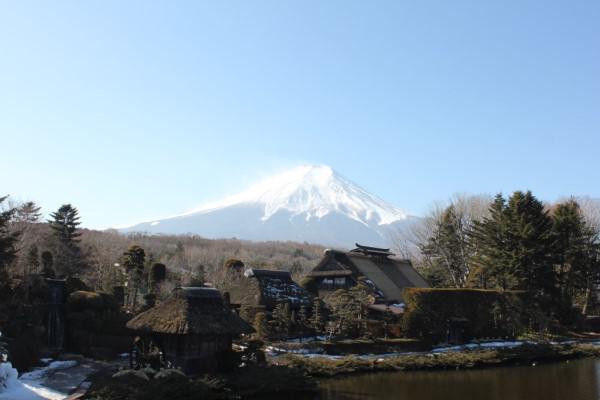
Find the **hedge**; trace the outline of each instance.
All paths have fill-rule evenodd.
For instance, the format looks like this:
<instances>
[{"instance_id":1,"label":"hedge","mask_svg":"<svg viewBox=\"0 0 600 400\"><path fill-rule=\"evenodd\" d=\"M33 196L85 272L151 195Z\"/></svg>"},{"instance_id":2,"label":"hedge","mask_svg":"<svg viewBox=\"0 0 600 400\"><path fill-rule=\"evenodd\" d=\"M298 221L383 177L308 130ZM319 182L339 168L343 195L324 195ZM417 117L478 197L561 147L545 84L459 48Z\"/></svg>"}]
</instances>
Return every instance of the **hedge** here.
<instances>
[{"instance_id":1,"label":"hedge","mask_svg":"<svg viewBox=\"0 0 600 400\"><path fill-rule=\"evenodd\" d=\"M473 289L441 289L407 288L403 291L407 310L403 316L403 329L406 336L438 342L446 342L448 335L448 329L449 321L453 319L466 319L465 326L465 339L480 338L501 338L514 337L521 330L523 314L523 292Z\"/></svg>"}]
</instances>

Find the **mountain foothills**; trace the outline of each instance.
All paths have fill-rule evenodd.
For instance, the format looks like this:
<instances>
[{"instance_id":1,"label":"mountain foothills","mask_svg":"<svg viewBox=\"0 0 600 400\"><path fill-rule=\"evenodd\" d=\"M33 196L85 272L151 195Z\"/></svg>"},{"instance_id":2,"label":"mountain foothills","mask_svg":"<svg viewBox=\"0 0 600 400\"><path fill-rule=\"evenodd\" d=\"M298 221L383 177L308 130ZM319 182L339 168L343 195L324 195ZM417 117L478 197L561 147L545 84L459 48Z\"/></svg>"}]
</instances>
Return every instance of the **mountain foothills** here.
<instances>
[{"instance_id":1,"label":"mountain foothills","mask_svg":"<svg viewBox=\"0 0 600 400\"><path fill-rule=\"evenodd\" d=\"M356 242L367 243L377 246L389 246L394 232L406 228L417 219L363 189L339 174L330 167L321 165L308 165L294 168L269 178L238 194L178 216L145 222L120 229L122 233L136 232L154 234L195 234L207 238L236 238L255 241L290 241L314 243L329 246L351 248Z\"/></svg>"}]
</instances>

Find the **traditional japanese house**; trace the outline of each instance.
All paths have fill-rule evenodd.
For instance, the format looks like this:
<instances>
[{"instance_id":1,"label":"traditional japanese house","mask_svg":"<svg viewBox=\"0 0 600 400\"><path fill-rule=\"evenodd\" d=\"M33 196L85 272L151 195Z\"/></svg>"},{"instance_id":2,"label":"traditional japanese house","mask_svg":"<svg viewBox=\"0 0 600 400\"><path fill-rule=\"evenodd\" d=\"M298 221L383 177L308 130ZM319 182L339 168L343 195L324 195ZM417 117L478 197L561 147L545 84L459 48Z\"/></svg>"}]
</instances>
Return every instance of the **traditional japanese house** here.
<instances>
[{"instance_id":1,"label":"traditional japanese house","mask_svg":"<svg viewBox=\"0 0 600 400\"><path fill-rule=\"evenodd\" d=\"M347 252L334 250L326 250L322 259L308 276L313 280L311 285L318 293L319 297L326 301L330 294L339 289L347 289L360 283L370 290L375 300L372 309L377 310L389 310L388 304L395 306L393 312L402 307L403 299L403 289L407 287L430 287L423 278L412 266L411 261L398 258L388 249L365 246L356 244L356 248Z\"/></svg>"},{"instance_id":2,"label":"traditional japanese house","mask_svg":"<svg viewBox=\"0 0 600 400\"><path fill-rule=\"evenodd\" d=\"M251 321L254 314L259 311L272 311L280 303L289 303L290 309L297 310L304 306L310 306L312 302L312 297L310 293L292 280L291 274L286 271L278 271L255 269L250 268L243 271L230 271L227 280L219 287L222 291L228 293L232 307L242 309L241 315Z\"/></svg>"},{"instance_id":3,"label":"traditional japanese house","mask_svg":"<svg viewBox=\"0 0 600 400\"><path fill-rule=\"evenodd\" d=\"M139 336L134 347L133 358L142 360L151 359L153 355L159 358L160 364L179 368L188 374L219 370L227 366L228 355L232 350L232 339L253 332L252 327L224 305L221 294L217 289L200 287L182 287L175 289L168 300L138 315L127 323L127 328L134 330Z\"/></svg>"}]
</instances>

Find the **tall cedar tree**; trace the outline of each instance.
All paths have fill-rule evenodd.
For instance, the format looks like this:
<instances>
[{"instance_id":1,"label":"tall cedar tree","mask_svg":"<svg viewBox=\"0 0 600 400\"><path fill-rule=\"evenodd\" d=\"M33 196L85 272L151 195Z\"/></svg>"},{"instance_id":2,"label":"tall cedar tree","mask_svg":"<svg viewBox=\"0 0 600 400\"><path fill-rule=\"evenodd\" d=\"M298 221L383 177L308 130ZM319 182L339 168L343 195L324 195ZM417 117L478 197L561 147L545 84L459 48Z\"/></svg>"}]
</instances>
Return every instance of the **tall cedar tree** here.
<instances>
[{"instance_id":1,"label":"tall cedar tree","mask_svg":"<svg viewBox=\"0 0 600 400\"><path fill-rule=\"evenodd\" d=\"M467 228L463 223L461 215L457 215L455 207L451 205L444 210L439 220L436 222L433 233L424 244L419 247L421 251L431 265L431 271L442 271L442 279L450 282L446 283L456 287L464 287L468 280L470 269L470 263L467 236Z\"/></svg>"},{"instance_id":2,"label":"tall cedar tree","mask_svg":"<svg viewBox=\"0 0 600 400\"><path fill-rule=\"evenodd\" d=\"M481 274L502 289L517 289L526 291L530 297L547 305L555 293L556 286L552 255L553 242L551 233L552 221L542 202L535 198L530 191L525 193L517 191L506 202L501 194L497 195L490 208L490 216L476 223L471 237L477 249L476 261L482 270Z\"/></svg>"},{"instance_id":3,"label":"tall cedar tree","mask_svg":"<svg viewBox=\"0 0 600 400\"><path fill-rule=\"evenodd\" d=\"M597 230L586 223L578 203L572 199L556 206L552 214L552 233L554 244L554 260L556 267L558 285L560 293L558 306L563 317L567 317L574 302L578 299L585 313L594 283L598 280L600 269L600 247Z\"/></svg>"},{"instance_id":4,"label":"tall cedar tree","mask_svg":"<svg viewBox=\"0 0 600 400\"><path fill-rule=\"evenodd\" d=\"M475 221L473 229L471 233L471 245L477 248L474 260L477 275L479 279L478 286L485 288L491 286L495 286L504 289L513 288L516 284L512 272L503 260L508 258L508 249L505 245L507 233L505 232L507 227L505 211L506 206L506 202L502 195L498 194L490 206L490 216L480 221Z\"/></svg>"},{"instance_id":5,"label":"tall cedar tree","mask_svg":"<svg viewBox=\"0 0 600 400\"><path fill-rule=\"evenodd\" d=\"M15 208L11 208L0 212L0 284L6 283L8 278L7 273L7 267L16 257L17 250L16 246L19 236L19 234L10 230L9 226L15 212ZM3 197L0 197L0 206L7 198L7 196Z\"/></svg>"},{"instance_id":6,"label":"tall cedar tree","mask_svg":"<svg viewBox=\"0 0 600 400\"><path fill-rule=\"evenodd\" d=\"M136 307L138 294L141 288L143 280L145 260L145 253L144 249L137 245L131 245L125 253L123 253L123 264L129 276L128 292L129 296L129 304L134 308Z\"/></svg>"},{"instance_id":7,"label":"tall cedar tree","mask_svg":"<svg viewBox=\"0 0 600 400\"><path fill-rule=\"evenodd\" d=\"M81 234L78 230L80 224L79 219L78 210L70 204L64 204L57 211L51 214L52 219L47 221L57 237L65 246L70 247L76 246L80 239L79 238Z\"/></svg>"},{"instance_id":8,"label":"tall cedar tree","mask_svg":"<svg viewBox=\"0 0 600 400\"><path fill-rule=\"evenodd\" d=\"M48 220L49 225L58 241L58 246L55 252L55 268L57 272L69 276L73 275L81 269L83 263L83 259L79 245L79 238L82 232L79 232L80 218L78 214L78 210L70 204L64 204L57 211L51 214L52 219Z\"/></svg>"}]
</instances>

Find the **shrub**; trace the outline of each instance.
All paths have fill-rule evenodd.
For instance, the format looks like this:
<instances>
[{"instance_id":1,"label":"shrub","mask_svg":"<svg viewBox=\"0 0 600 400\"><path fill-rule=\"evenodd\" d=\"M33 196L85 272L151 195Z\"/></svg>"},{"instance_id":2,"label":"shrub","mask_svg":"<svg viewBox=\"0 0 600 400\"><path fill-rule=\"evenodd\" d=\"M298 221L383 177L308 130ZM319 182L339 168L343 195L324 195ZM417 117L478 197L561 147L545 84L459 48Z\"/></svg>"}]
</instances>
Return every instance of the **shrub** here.
<instances>
[{"instance_id":1,"label":"shrub","mask_svg":"<svg viewBox=\"0 0 600 400\"><path fill-rule=\"evenodd\" d=\"M408 337L424 338L437 342L442 342L447 339L449 322L453 319L466 319L466 337L471 338L514 337L521 331L523 314L522 292L472 289L439 289L407 288L404 292L404 298L407 305L407 310L403 317L403 330Z\"/></svg>"}]
</instances>

